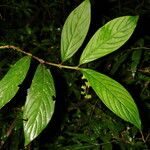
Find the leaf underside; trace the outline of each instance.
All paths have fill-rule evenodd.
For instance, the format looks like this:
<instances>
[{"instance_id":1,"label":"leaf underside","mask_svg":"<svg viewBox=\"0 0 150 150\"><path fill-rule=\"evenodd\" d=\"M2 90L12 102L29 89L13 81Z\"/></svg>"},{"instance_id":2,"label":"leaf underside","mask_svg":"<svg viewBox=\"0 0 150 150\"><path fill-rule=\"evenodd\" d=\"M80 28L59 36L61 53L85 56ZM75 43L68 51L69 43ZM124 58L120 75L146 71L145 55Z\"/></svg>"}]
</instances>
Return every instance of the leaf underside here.
<instances>
[{"instance_id":1,"label":"leaf underside","mask_svg":"<svg viewBox=\"0 0 150 150\"><path fill-rule=\"evenodd\" d=\"M77 8L73 10L66 20L65 24L64 24L61 36L61 58L63 62L72 57L82 44L87 34L89 28L90 22L90 17L91 13L90 4L89 0L86 0L80 4Z\"/></svg>"},{"instance_id":2,"label":"leaf underside","mask_svg":"<svg viewBox=\"0 0 150 150\"><path fill-rule=\"evenodd\" d=\"M27 99L25 105L23 115L24 120L25 118L24 125L25 145L27 145L40 134L45 127L46 127L50 120L53 114L54 110L55 101L53 101L53 97L57 96L56 95L55 93L54 82L52 76L49 70L47 70L45 66L40 64L37 69L33 78L32 83L27 95Z\"/></svg>"},{"instance_id":3,"label":"leaf underside","mask_svg":"<svg viewBox=\"0 0 150 150\"><path fill-rule=\"evenodd\" d=\"M80 61L80 65L86 63L87 63L102 57L118 49L119 48L129 39L133 32L136 26L138 20L138 16L124 16L112 20L107 23L96 32L87 45L84 50L81 56Z\"/></svg>"},{"instance_id":4,"label":"leaf underside","mask_svg":"<svg viewBox=\"0 0 150 150\"><path fill-rule=\"evenodd\" d=\"M90 69L81 69L81 71L85 77L88 81L90 85L98 96L109 109L117 115L126 121L127 121L133 124L138 128L140 129L141 127L141 123L138 110L136 105L133 100L131 96L128 92L124 87L114 80L107 76Z\"/></svg>"},{"instance_id":5,"label":"leaf underside","mask_svg":"<svg viewBox=\"0 0 150 150\"><path fill-rule=\"evenodd\" d=\"M8 103L16 94L19 88L19 86L23 81L24 80L29 68L30 64L30 62L31 58L27 56L26 56L22 58L13 65L4 77L0 82L0 109Z\"/></svg>"}]
</instances>

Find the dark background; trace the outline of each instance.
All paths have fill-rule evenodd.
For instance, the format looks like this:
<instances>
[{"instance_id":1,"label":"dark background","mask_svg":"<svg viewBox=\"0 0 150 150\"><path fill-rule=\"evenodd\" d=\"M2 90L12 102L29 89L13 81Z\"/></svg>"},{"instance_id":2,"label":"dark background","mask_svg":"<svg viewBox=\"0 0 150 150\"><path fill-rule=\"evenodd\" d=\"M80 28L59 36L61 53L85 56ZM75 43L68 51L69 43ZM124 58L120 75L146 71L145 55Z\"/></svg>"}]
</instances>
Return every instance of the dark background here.
<instances>
[{"instance_id":1,"label":"dark background","mask_svg":"<svg viewBox=\"0 0 150 150\"><path fill-rule=\"evenodd\" d=\"M117 51L102 58L88 64L87 67L94 69L111 77L121 83L132 95L138 107L142 122L142 131L145 141L143 141L143 137L138 129L129 123L125 122L109 111L89 87L81 95L82 86L85 86L85 81L81 79L81 75L77 72L57 69L51 66L51 70L54 78L57 93L56 102L56 107L54 115L51 121L47 127L26 149L31 150L74 150L78 149L89 150L101 150L122 149L120 150L131 149L136 150L147 149L150 141L150 128L149 124L150 120L150 105L149 101L150 97L149 85L150 81L150 69L149 65L150 51L150 0L145 0L91 0L92 15L90 28L85 41L75 56L68 61L72 65L77 65L79 57L83 49L96 30L112 19L122 16L129 15L139 15L139 19L137 27L134 33L127 43ZM15 45L39 57L51 62L60 63L60 38L63 25L70 12L82 2L82 0L7 0L0 0L0 45ZM10 103L0 110L0 148L6 150L19 150L24 149L23 146L24 141L22 127L22 113L21 108L24 104L26 95L26 91L30 86L38 62L33 60L27 77L21 86L19 91ZM23 56L21 54L9 49L0 51L0 78L2 78L9 69L10 66ZM85 95L91 95L91 99L87 99Z\"/></svg>"}]
</instances>

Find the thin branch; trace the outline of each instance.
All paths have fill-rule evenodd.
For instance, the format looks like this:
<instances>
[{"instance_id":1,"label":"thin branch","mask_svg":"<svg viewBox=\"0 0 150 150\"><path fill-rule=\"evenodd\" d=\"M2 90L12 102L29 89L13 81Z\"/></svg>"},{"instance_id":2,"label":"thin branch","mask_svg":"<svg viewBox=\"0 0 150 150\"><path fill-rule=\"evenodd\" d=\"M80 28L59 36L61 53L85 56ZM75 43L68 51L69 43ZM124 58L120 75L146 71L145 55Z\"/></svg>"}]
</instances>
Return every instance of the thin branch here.
<instances>
[{"instance_id":1,"label":"thin branch","mask_svg":"<svg viewBox=\"0 0 150 150\"><path fill-rule=\"evenodd\" d=\"M142 131L140 131L141 135L141 137L144 143L147 141L145 139Z\"/></svg>"},{"instance_id":2,"label":"thin branch","mask_svg":"<svg viewBox=\"0 0 150 150\"><path fill-rule=\"evenodd\" d=\"M145 141L147 142L150 136L150 133L148 133L148 135L146 137Z\"/></svg>"},{"instance_id":3,"label":"thin branch","mask_svg":"<svg viewBox=\"0 0 150 150\"><path fill-rule=\"evenodd\" d=\"M5 135L5 138L8 138L11 134L13 130L14 126L15 128L16 120L18 119L15 119L10 126L7 131ZM5 143L5 140L2 140L0 143L0 150L2 148Z\"/></svg>"},{"instance_id":4,"label":"thin branch","mask_svg":"<svg viewBox=\"0 0 150 150\"><path fill-rule=\"evenodd\" d=\"M146 50L150 50L150 48L148 47L137 47L133 48L130 49L134 50L142 49Z\"/></svg>"},{"instance_id":5,"label":"thin branch","mask_svg":"<svg viewBox=\"0 0 150 150\"><path fill-rule=\"evenodd\" d=\"M18 47L11 45L7 45L3 46L0 46L0 49L11 49L15 50L24 54L32 57L32 54L24 51L22 50Z\"/></svg>"},{"instance_id":6,"label":"thin branch","mask_svg":"<svg viewBox=\"0 0 150 150\"><path fill-rule=\"evenodd\" d=\"M69 69L75 70L79 70L81 69L77 66L68 66L60 64L58 64L46 61L38 57L33 55L30 53L24 51L18 47L11 45L7 45L3 46L0 46L0 49L12 49L22 53L26 55L31 57L36 60L42 64L46 64L52 66L56 66L54 67Z\"/></svg>"}]
</instances>

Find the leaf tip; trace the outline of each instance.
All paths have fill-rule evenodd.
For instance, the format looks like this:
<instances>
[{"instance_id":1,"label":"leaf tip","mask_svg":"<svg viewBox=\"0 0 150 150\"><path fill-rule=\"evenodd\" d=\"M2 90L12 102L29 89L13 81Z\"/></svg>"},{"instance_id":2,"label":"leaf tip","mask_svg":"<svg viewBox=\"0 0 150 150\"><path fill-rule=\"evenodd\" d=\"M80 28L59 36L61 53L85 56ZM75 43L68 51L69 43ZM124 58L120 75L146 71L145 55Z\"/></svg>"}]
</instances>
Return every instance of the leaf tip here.
<instances>
[{"instance_id":1,"label":"leaf tip","mask_svg":"<svg viewBox=\"0 0 150 150\"><path fill-rule=\"evenodd\" d=\"M142 127L141 126L141 122L140 118L139 118L136 124L134 124L140 131Z\"/></svg>"},{"instance_id":2,"label":"leaf tip","mask_svg":"<svg viewBox=\"0 0 150 150\"><path fill-rule=\"evenodd\" d=\"M27 138L25 138L24 147L27 147L30 143L31 141Z\"/></svg>"},{"instance_id":3,"label":"leaf tip","mask_svg":"<svg viewBox=\"0 0 150 150\"><path fill-rule=\"evenodd\" d=\"M137 16L130 16L131 19L136 25L139 19L139 15L135 15Z\"/></svg>"}]
</instances>

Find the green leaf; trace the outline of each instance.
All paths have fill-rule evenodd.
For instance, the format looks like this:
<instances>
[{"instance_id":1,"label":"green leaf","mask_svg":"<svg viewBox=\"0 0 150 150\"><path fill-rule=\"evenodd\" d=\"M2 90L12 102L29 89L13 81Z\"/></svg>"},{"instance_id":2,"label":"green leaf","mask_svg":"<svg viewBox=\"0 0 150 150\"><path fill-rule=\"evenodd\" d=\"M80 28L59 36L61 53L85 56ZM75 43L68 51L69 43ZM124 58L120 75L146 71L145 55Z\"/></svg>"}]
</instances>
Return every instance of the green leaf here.
<instances>
[{"instance_id":1,"label":"green leaf","mask_svg":"<svg viewBox=\"0 0 150 150\"><path fill-rule=\"evenodd\" d=\"M124 16L112 20L110 21L98 30L91 39L85 48L81 56L80 60L80 64L82 64L87 63L104 56L116 50L122 46L129 38L132 34L136 26L138 20L138 16Z\"/></svg>"},{"instance_id":2,"label":"green leaf","mask_svg":"<svg viewBox=\"0 0 150 150\"><path fill-rule=\"evenodd\" d=\"M32 83L27 95L27 99L25 105L23 114L24 122L24 129L25 141L25 145L27 145L40 134L45 127L46 127L50 120L53 114L54 110L55 101L53 101L53 96L57 95L55 93L55 91L54 82L51 74L49 70L47 70L45 66L40 64L37 69L33 78Z\"/></svg>"},{"instance_id":3,"label":"green leaf","mask_svg":"<svg viewBox=\"0 0 150 150\"><path fill-rule=\"evenodd\" d=\"M124 87L114 80L107 76L97 72L93 70L87 69L81 69L81 71L87 80L98 96L109 109L117 115L126 121L127 121L133 124L138 128L140 129L141 127L141 123L138 110L136 105L133 100L131 96L128 92Z\"/></svg>"},{"instance_id":4,"label":"green leaf","mask_svg":"<svg viewBox=\"0 0 150 150\"><path fill-rule=\"evenodd\" d=\"M13 65L4 77L0 82L0 109L10 101L16 94L19 88L19 86L23 81L28 71L30 64L30 62L31 58L27 56L26 56L22 58Z\"/></svg>"},{"instance_id":5,"label":"green leaf","mask_svg":"<svg viewBox=\"0 0 150 150\"><path fill-rule=\"evenodd\" d=\"M90 8L90 4L89 0L86 0L80 4L76 9L74 9L68 17L65 23L62 31L61 40L61 58L63 62L72 57L82 44L87 34L89 28L90 22L90 16L91 12Z\"/></svg>"},{"instance_id":6,"label":"green leaf","mask_svg":"<svg viewBox=\"0 0 150 150\"><path fill-rule=\"evenodd\" d=\"M133 78L134 78L138 68L138 66L140 62L142 55L142 50L140 49L138 50L133 51L132 56L131 70Z\"/></svg>"}]
</instances>

